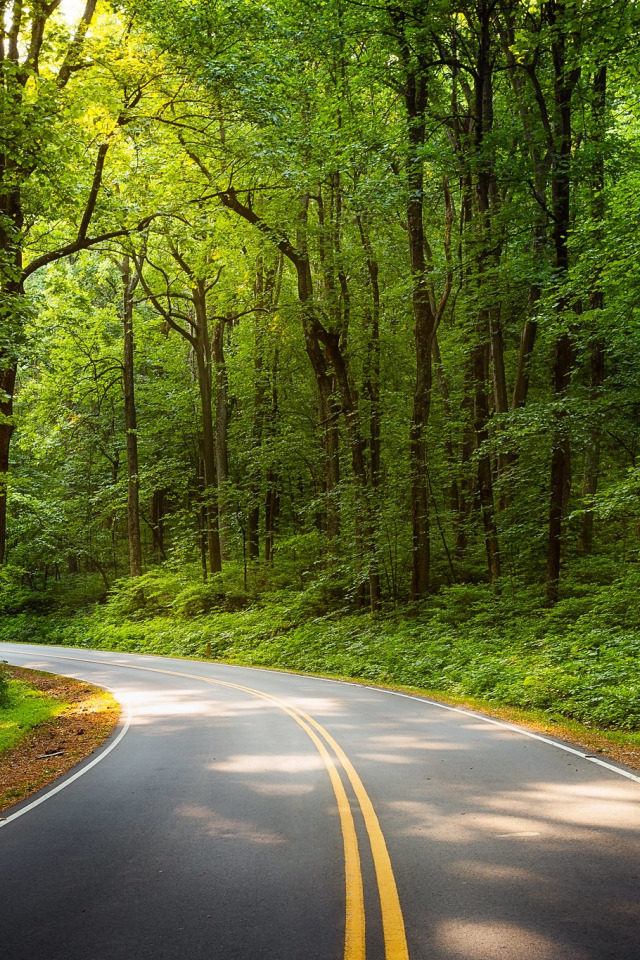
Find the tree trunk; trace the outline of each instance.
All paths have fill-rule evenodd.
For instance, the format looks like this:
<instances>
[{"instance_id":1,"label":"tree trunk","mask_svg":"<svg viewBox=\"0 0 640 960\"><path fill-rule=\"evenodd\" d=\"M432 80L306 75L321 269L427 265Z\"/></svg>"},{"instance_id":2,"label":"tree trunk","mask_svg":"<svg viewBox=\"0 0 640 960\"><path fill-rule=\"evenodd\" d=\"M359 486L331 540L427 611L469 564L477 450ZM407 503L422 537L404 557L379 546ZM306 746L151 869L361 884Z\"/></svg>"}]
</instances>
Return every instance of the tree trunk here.
<instances>
[{"instance_id":1,"label":"tree trunk","mask_svg":"<svg viewBox=\"0 0 640 960\"><path fill-rule=\"evenodd\" d=\"M493 387L493 396L495 413L499 415L506 415L508 411L508 402L504 355L504 341L498 308L489 310L489 325L491 340L491 347L490 351ZM500 489L499 510L507 508L511 502L511 494L509 488L509 475L513 457L507 452L499 449L497 456L497 476Z\"/></svg>"},{"instance_id":2,"label":"tree trunk","mask_svg":"<svg viewBox=\"0 0 640 960\"><path fill-rule=\"evenodd\" d=\"M0 195L0 323L7 326L8 331L17 326L15 318L16 306L24 297L22 277L22 252L19 240L24 221L20 192L17 188ZM7 490L9 471L10 443L15 427L13 419L13 403L17 373L17 361L15 355L1 347L0 352L0 564L4 563L6 556L7 528ZM0 163L0 184L5 176L5 163L11 169L11 163L5 156Z\"/></svg>"},{"instance_id":3,"label":"tree trunk","mask_svg":"<svg viewBox=\"0 0 640 960\"><path fill-rule=\"evenodd\" d=\"M482 514L489 579L492 584L499 579L501 571L500 554L495 515L491 458L487 447L489 414L486 385L488 380L489 345L485 342L480 342L474 349L474 425L477 447L481 451L478 460L478 494ZM483 322L479 331L481 337L487 326Z\"/></svg>"},{"instance_id":4,"label":"tree trunk","mask_svg":"<svg viewBox=\"0 0 640 960\"><path fill-rule=\"evenodd\" d=\"M453 414L449 386L440 351L437 333L433 338L432 349L432 356L436 378L442 402L444 426L444 441L445 455L450 472L449 491L449 509L458 524L462 505L457 473L458 469L457 458L455 453L451 426L453 421Z\"/></svg>"},{"instance_id":5,"label":"tree trunk","mask_svg":"<svg viewBox=\"0 0 640 960\"><path fill-rule=\"evenodd\" d=\"M137 283L137 276L132 276L129 256L124 256L121 266L123 289L123 318L124 336L123 359L124 404L127 460L127 522L130 563L130 575L134 577L142 575L142 556L140 526L139 487L139 472L137 438L137 417L135 400L134 349L133 309L133 296Z\"/></svg>"},{"instance_id":6,"label":"tree trunk","mask_svg":"<svg viewBox=\"0 0 640 960\"><path fill-rule=\"evenodd\" d=\"M212 352L216 391L215 398L216 415L215 424L215 442L217 481L219 488L223 486L227 480L229 475L228 442L229 403L228 398L228 381L224 348L224 340L227 321L222 318L217 318L214 327L211 347ZM224 507L221 501L220 506L220 515L224 515Z\"/></svg>"},{"instance_id":7,"label":"tree trunk","mask_svg":"<svg viewBox=\"0 0 640 960\"><path fill-rule=\"evenodd\" d=\"M606 104L607 66L601 66L596 70L593 80L593 104L592 109L594 136L596 152L592 177L592 215L595 222L594 240L601 245L603 231L602 226L605 214L604 188L605 184L603 147L606 130ZM596 423L591 429L585 452L583 487L583 498L589 502L597 494L599 476L601 437L600 425ZM590 370L590 405L597 399L604 381L605 351L601 338L597 334L592 344ZM583 514L578 544L579 552L592 553L594 514L589 506ZM597 276L594 281L594 288L590 294L590 311L602 311L604 304L604 295Z\"/></svg>"},{"instance_id":8,"label":"tree trunk","mask_svg":"<svg viewBox=\"0 0 640 960\"><path fill-rule=\"evenodd\" d=\"M569 266L568 236L570 225L571 174L571 97L580 73L568 74L565 55L566 38L564 22L565 9L562 0L550 5L549 16L555 34L552 48L554 72L554 105L555 109L554 154L552 169L552 183L553 237L557 278L559 285L565 280ZM556 403L553 417L549 520L546 577L546 601L551 606L558 601L565 518L571 486L571 452L563 401L569 384L573 359L572 343L569 334L564 332L559 337L555 348L552 381ZM567 307L566 300L561 298L557 308L562 313Z\"/></svg>"},{"instance_id":9,"label":"tree trunk","mask_svg":"<svg viewBox=\"0 0 640 960\"><path fill-rule=\"evenodd\" d=\"M266 563L273 563L274 553L275 536L279 512L279 477L271 465L267 469L266 479L265 516L264 558ZM274 436L277 430L278 410L278 382L279 350L276 346L273 358L271 392L271 402L266 425L268 439Z\"/></svg>"},{"instance_id":10,"label":"tree trunk","mask_svg":"<svg viewBox=\"0 0 640 960\"><path fill-rule=\"evenodd\" d=\"M474 284L481 304L494 299L487 278L487 267L498 267L500 256L500 245L493 233L497 199L497 187L492 159L485 141L493 129L493 83L491 53L491 8L483 2L479 7L480 25L480 43L478 48L474 103L474 145L478 171L476 177L476 234L472 242L476 247ZM474 424L477 447L480 451L478 462L478 494L481 505L489 579L492 584L498 580L501 570L500 555L495 513L491 458L488 448L489 409L487 395L490 347L494 347L494 373L498 402L506 408L506 388L500 341L496 327L498 306L485 306L479 309L476 331L476 343L472 354L474 389Z\"/></svg>"},{"instance_id":11,"label":"tree trunk","mask_svg":"<svg viewBox=\"0 0 640 960\"><path fill-rule=\"evenodd\" d=\"M599 475L601 438L601 432L600 427L597 423L590 431L585 452L584 472L582 493L583 499L589 503L597 492ZM599 395L604 379L604 369L605 361L604 346L601 340L597 339L592 347L590 370L590 402L596 400ZM578 548L581 553L591 553L593 544L594 511L588 506L582 517L581 527L578 543ZM602 296L595 293L592 297L592 309L602 309Z\"/></svg>"},{"instance_id":12,"label":"tree trunk","mask_svg":"<svg viewBox=\"0 0 640 960\"><path fill-rule=\"evenodd\" d=\"M11 437L14 429L13 418L13 399L17 369L15 364L11 363L8 367L0 370L0 565L5 561L7 529L7 487L9 468L9 457Z\"/></svg>"},{"instance_id":13,"label":"tree trunk","mask_svg":"<svg viewBox=\"0 0 640 960\"><path fill-rule=\"evenodd\" d=\"M206 309L206 295L203 281L199 281L192 292L196 315L195 358L201 405L202 425L202 453L204 484L204 501L206 516L207 550L210 571L213 573L222 571L222 562L219 525L216 467L216 452L212 410L212 376L210 346Z\"/></svg>"},{"instance_id":14,"label":"tree trunk","mask_svg":"<svg viewBox=\"0 0 640 960\"><path fill-rule=\"evenodd\" d=\"M424 172L421 154L425 136L426 78L421 72L408 70L405 100L408 123L409 159L407 174L408 197L407 210L409 253L412 278L412 298L414 322L414 343L416 370L412 413L409 436L410 492L412 531L412 563L411 598L416 600L426 596L429 590L430 564L430 541L428 496L427 433L431 402L432 378L432 342L435 331L435 317L432 309L426 275L425 241L423 219L424 191Z\"/></svg>"},{"instance_id":15,"label":"tree trunk","mask_svg":"<svg viewBox=\"0 0 640 960\"><path fill-rule=\"evenodd\" d=\"M369 595L371 612L375 612L379 609L381 601L381 588L378 555L378 545L380 521L381 449L380 355L380 301L379 268L369 236L361 217L356 217L366 258L371 299L371 306L367 316L370 335L368 350L367 374L364 387L369 403L369 432L368 443L371 496L370 510L371 514L372 542L370 547L369 572Z\"/></svg>"},{"instance_id":16,"label":"tree trunk","mask_svg":"<svg viewBox=\"0 0 640 960\"><path fill-rule=\"evenodd\" d=\"M264 561L269 564L273 563L274 554L275 534L278 519L279 511L278 478L274 471L270 469L267 473L266 482L265 515Z\"/></svg>"}]
</instances>

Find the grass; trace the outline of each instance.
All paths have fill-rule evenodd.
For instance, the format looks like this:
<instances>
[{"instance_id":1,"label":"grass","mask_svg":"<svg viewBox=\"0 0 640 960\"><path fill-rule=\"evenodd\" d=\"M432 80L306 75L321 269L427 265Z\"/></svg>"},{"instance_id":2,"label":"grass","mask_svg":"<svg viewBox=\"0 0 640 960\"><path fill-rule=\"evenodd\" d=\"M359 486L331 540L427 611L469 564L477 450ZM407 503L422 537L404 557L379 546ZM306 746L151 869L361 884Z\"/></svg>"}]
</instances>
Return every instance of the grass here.
<instances>
[{"instance_id":1,"label":"grass","mask_svg":"<svg viewBox=\"0 0 640 960\"><path fill-rule=\"evenodd\" d=\"M9 678L7 682L7 694L4 706L0 706L0 754L14 746L35 727L45 721L59 716L69 705L59 700L50 698L30 684Z\"/></svg>"},{"instance_id":2,"label":"grass","mask_svg":"<svg viewBox=\"0 0 640 960\"><path fill-rule=\"evenodd\" d=\"M104 690L75 679L13 666L0 671L0 687L6 686L4 701L0 714L0 727L5 735L5 751L0 746L0 811L47 785L97 748L111 733L119 717L119 705L113 696Z\"/></svg>"}]
</instances>

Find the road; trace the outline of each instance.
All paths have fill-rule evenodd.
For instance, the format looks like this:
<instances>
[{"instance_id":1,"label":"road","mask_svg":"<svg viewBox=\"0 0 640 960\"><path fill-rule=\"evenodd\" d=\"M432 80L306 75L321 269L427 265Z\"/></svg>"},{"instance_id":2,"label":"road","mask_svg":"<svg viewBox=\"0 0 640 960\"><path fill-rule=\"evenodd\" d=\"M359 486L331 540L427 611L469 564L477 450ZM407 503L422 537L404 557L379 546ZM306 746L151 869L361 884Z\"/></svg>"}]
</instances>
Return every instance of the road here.
<instances>
[{"instance_id":1,"label":"road","mask_svg":"<svg viewBox=\"0 0 640 960\"><path fill-rule=\"evenodd\" d=\"M402 694L316 678L200 662L58 648L2 644L0 661L77 677L110 688L124 705L122 724L103 748L52 787L9 810L0 824L0 956L6 960L412 960L637 960L640 950L640 778L629 771L480 716Z\"/></svg>"}]
</instances>

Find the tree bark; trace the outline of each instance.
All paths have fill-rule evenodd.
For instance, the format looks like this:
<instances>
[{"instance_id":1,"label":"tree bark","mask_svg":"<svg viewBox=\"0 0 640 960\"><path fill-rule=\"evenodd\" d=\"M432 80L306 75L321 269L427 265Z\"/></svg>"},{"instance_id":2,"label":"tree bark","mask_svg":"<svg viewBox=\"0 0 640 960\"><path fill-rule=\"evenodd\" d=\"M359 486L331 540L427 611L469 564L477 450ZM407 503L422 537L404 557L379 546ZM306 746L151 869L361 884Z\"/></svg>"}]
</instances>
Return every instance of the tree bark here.
<instances>
[{"instance_id":1,"label":"tree bark","mask_svg":"<svg viewBox=\"0 0 640 960\"><path fill-rule=\"evenodd\" d=\"M582 493L583 499L589 504L591 500L597 493L600 467L601 433L600 427L597 423L590 431L585 452L584 471ZM590 403L598 398L604 381L605 365L605 355L603 342L598 337L592 346L590 368ZM593 542L594 514L593 510L589 505L583 513L578 543L579 552L588 554L592 552ZM600 293L592 294L592 309L602 309L602 297Z\"/></svg>"},{"instance_id":2,"label":"tree bark","mask_svg":"<svg viewBox=\"0 0 640 960\"><path fill-rule=\"evenodd\" d=\"M479 42L476 67L473 112L474 150L477 169L475 188L476 225L472 243L475 247L475 273L473 278L480 304L486 303L492 292L488 289L487 270L489 266L497 267L500 257L500 244L494 234L494 221L497 203L497 187L492 157L486 142L493 129L493 69L491 55L491 8L483 1L478 8L479 24ZM496 317L499 306L480 306L476 327L476 342L472 353L474 389L474 426L477 446L480 451L478 459L478 493L482 514L489 581L494 584L500 577L501 563L495 512L491 458L488 446L489 409L487 396L490 346L500 344L495 332ZM506 406L506 386L504 382L504 370L497 369L499 401Z\"/></svg>"},{"instance_id":3,"label":"tree bark","mask_svg":"<svg viewBox=\"0 0 640 960\"><path fill-rule=\"evenodd\" d=\"M123 373L127 466L127 523L130 563L130 576L135 577L142 575L142 554L140 524L139 489L139 472L137 438L137 416L135 400L133 301L133 295L138 281L137 274L132 276L130 258L125 255L122 260L121 271L123 290L123 306L122 310L124 334L123 355Z\"/></svg>"},{"instance_id":4,"label":"tree bark","mask_svg":"<svg viewBox=\"0 0 640 960\"><path fill-rule=\"evenodd\" d=\"M203 281L198 281L192 291L196 322L194 346L198 384L200 396L202 421L202 453L204 484L204 501L206 512L207 551L210 571L213 573L222 571L222 560L219 525L216 465L216 452L214 428L212 412L212 367L207 315L205 286Z\"/></svg>"},{"instance_id":5,"label":"tree bark","mask_svg":"<svg viewBox=\"0 0 640 960\"><path fill-rule=\"evenodd\" d=\"M592 215L595 223L594 240L600 245L602 240L605 205L604 192L605 180L603 147L606 133L607 66L602 64L595 72L592 85L593 104L592 109L595 155L592 177ZM584 473L582 494L588 504L597 492L600 466L601 433L600 425L596 422L590 431L585 452ZM596 333L591 346L590 377L590 406L598 399L604 381L605 367L605 352L602 340ZM594 512L589 505L583 514L577 549L582 553L591 553L593 545ZM594 280L594 286L590 294L590 310L600 312L604 306L604 295L598 274Z\"/></svg>"},{"instance_id":6,"label":"tree bark","mask_svg":"<svg viewBox=\"0 0 640 960\"><path fill-rule=\"evenodd\" d=\"M405 102L408 124L409 160L407 174L408 201L407 210L409 253L412 281L412 298L414 322L414 343L416 370L412 413L409 435L410 493L412 532L412 563L411 598L416 600L426 596L429 590L431 548L430 550L427 431L431 404L432 378L432 342L436 327L426 275L425 241L423 219L424 191L424 171L421 153L425 138L426 80L425 73L408 68L407 72ZM410 63L410 57L405 49L405 63Z\"/></svg>"},{"instance_id":7,"label":"tree bark","mask_svg":"<svg viewBox=\"0 0 640 960\"><path fill-rule=\"evenodd\" d=\"M16 365L10 362L6 369L0 371L0 564L4 563L6 551L7 519L7 486L9 471L9 457L11 437L14 429L13 416L13 399L15 387L16 371Z\"/></svg>"},{"instance_id":8,"label":"tree bark","mask_svg":"<svg viewBox=\"0 0 640 960\"><path fill-rule=\"evenodd\" d=\"M579 71L568 72L566 61L565 0L557 0L549 5L548 15L554 31L552 50L554 74L554 151L552 169L552 186L553 236L557 280L560 285L568 274L569 262L568 237L570 226L571 178L571 102L573 89L579 76ZM559 335L555 348L552 375L552 385L556 403L553 416L548 537L546 576L546 600L548 605L554 605L558 600L564 533L564 522L571 486L571 449L563 403L570 380L573 357L572 343L568 332ZM565 299L561 298L558 305L559 312L565 311L568 305Z\"/></svg>"}]
</instances>

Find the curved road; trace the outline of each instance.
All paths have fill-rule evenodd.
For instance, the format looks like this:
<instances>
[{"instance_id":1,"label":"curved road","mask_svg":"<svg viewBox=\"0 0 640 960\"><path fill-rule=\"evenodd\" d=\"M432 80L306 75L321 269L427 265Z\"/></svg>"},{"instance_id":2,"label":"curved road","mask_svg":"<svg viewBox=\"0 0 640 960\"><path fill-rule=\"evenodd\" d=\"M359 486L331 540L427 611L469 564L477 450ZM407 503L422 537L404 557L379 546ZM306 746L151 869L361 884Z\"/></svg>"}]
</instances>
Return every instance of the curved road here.
<instances>
[{"instance_id":1,"label":"curved road","mask_svg":"<svg viewBox=\"0 0 640 960\"><path fill-rule=\"evenodd\" d=\"M416 697L333 681L208 663L62 648L2 644L0 661L77 677L110 688L125 706L122 724L104 747L54 786L6 812L0 824L0 954L4 960L372 960L633 960L640 956L640 776L518 729Z\"/></svg>"}]
</instances>

